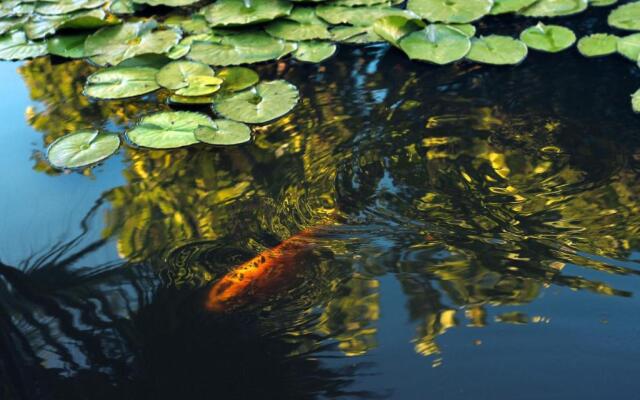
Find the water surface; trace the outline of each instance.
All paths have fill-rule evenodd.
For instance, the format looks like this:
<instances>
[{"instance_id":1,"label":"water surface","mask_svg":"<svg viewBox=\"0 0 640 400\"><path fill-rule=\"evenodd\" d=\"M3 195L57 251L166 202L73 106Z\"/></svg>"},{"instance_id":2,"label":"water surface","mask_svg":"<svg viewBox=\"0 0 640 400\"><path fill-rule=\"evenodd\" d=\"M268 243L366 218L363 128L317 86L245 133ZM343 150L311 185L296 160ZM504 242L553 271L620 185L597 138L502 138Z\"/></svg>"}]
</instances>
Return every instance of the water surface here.
<instances>
[{"instance_id":1,"label":"water surface","mask_svg":"<svg viewBox=\"0 0 640 400\"><path fill-rule=\"evenodd\" d=\"M639 392L640 318L637 288L640 281L640 156L639 117L630 111L629 96L640 84L640 69L618 56L587 61L574 50L555 55L531 54L521 66L502 68L466 64L438 67L412 62L387 45L341 48L337 57L319 66L280 61L259 67L262 79L285 78L300 87L302 103L287 117L256 130L255 142L231 148L200 146L170 151L151 151L124 147L119 154L91 171L64 173L51 169L42 158L46 145L67 132L90 127L123 132L144 115L167 107L161 94L125 101L91 101L82 95L82 83L94 68L80 61L68 62L46 58L20 64L0 63L1 154L0 275L2 389L8 398L58 399L169 398L235 398L562 399L636 398ZM285 277L241 304L216 313L204 308L208 288L235 266L309 228L312 232L303 249L292 254ZM568 21L578 32L591 30L602 17L597 10ZM499 28L508 33L523 26L516 18Z\"/></svg>"}]
</instances>

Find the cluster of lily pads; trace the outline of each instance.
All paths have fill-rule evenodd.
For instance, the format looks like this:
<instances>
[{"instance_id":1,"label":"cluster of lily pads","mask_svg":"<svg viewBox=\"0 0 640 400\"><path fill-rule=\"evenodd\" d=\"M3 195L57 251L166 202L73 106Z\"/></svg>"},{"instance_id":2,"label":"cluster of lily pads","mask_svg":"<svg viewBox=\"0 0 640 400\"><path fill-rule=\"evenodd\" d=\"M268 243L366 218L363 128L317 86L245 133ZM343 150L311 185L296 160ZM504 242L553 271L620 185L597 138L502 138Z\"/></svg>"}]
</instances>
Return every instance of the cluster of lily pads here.
<instances>
[{"instance_id":1,"label":"cluster of lily pads","mask_svg":"<svg viewBox=\"0 0 640 400\"><path fill-rule=\"evenodd\" d=\"M143 118L126 136L130 142L141 147L168 148L185 146L200 142L222 145L235 144L250 140L251 129L245 123L259 124L271 121L289 112L298 101L298 90L286 81L261 82L253 70L239 66L275 60L288 56L303 62L321 62L336 53L336 43L362 44L387 41L412 59L443 65L462 60L495 65L517 65L525 59L530 49L554 53L567 49L577 42L576 34L566 27L534 21L518 38L495 34L477 37L474 23L484 17L510 13L533 18L548 18L577 14L592 6L611 6L618 0L218 0L211 2L200 0L3 0L0 4L0 59L26 59L50 54L68 58L84 58L103 68L86 79L85 95L99 99L118 99L149 94L157 90L169 91L169 103L194 104L211 104L212 110L224 119L215 120L204 114L193 112L163 112ZM120 143L119 135L86 131L62 137L49 147L49 159L54 166L62 168L80 167L99 161L116 151ZM640 32L620 37L606 33L595 33L579 39L577 48L587 58L619 53L635 62L640 61ZM623 3L609 13L608 22L612 28L627 31L640 31L640 1ZM640 112L640 94L640 90L631 97L634 110ZM154 19L135 16L138 12L154 13Z\"/></svg>"}]
</instances>

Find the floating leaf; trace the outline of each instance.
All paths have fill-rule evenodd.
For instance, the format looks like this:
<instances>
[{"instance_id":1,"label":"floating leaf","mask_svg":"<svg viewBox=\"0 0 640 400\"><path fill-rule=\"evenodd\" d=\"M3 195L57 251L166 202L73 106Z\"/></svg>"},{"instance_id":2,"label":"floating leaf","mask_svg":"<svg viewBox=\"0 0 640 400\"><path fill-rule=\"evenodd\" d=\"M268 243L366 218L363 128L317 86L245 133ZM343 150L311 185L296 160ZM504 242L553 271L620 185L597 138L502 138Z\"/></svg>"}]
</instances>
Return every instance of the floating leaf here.
<instances>
[{"instance_id":1,"label":"floating leaf","mask_svg":"<svg viewBox=\"0 0 640 400\"><path fill-rule=\"evenodd\" d=\"M200 113L179 111L177 112L161 112L143 118L135 128L127 132L127 136L130 141L135 144L142 147L161 149L165 149L182 147L198 143L195 134L196 129L201 126L212 126L213 121L206 115Z\"/></svg>"},{"instance_id":2,"label":"floating leaf","mask_svg":"<svg viewBox=\"0 0 640 400\"><path fill-rule=\"evenodd\" d=\"M182 96L174 94L168 98L168 102L174 104L195 104L199 105L204 104L210 104L214 102L214 96Z\"/></svg>"},{"instance_id":3,"label":"floating leaf","mask_svg":"<svg viewBox=\"0 0 640 400\"><path fill-rule=\"evenodd\" d=\"M342 26L337 26L331 29L332 40L343 43L360 44L365 44L385 41L380 36L376 34L371 26L350 26L340 25Z\"/></svg>"},{"instance_id":4,"label":"floating leaf","mask_svg":"<svg viewBox=\"0 0 640 400\"><path fill-rule=\"evenodd\" d=\"M460 31L454 28L439 24L433 24L420 31L413 32L404 38L399 42L400 48L408 55L410 59L426 61L441 65L450 63L461 59L466 56L470 49L471 45L470 39Z\"/></svg>"},{"instance_id":5,"label":"floating leaf","mask_svg":"<svg viewBox=\"0 0 640 400\"><path fill-rule=\"evenodd\" d=\"M577 46L580 53L587 57L596 57L603 56L615 53L617 49L618 36L601 33L597 33L581 38L578 42Z\"/></svg>"},{"instance_id":6,"label":"floating leaf","mask_svg":"<svg viewBox=\"0 0 640 400\"><path fill-rule=\"evenodd\" d=\"M213 106L215 111L226 118L237 121L249 123L262 123L270 121L282 116L294 108L298 100L299 94L296 87L284 80L277 80L273 81L260 83L251 89L233 94L223 98Z\"/></svg>"},{"instance_id":7,"label":"floating leaf","mask_svg":"<svg viewBox=\"0 0 640 400\"><path fill-rule=\"evenodd\" d=\"M639 113L640 113L640 90L639 88L632 96L632 107L634 112Z\"/></svg>"},{"instance_id":8,"label":"floating leaf","mask_svg":"<svg viewBox=\"0 0 640 400\"><path fill-rule=\"evenodd\" d=\"M636 33L618 39L617 44L617 52L620 54L633 61L637 61L640 57L640 33Z\"/></svg>"},{"instance_id":9,"label":"floating leaf","mask_svg":"<svg viewBox=\"0 0 640 400\"><path fill-rule=\"evenodd\" d=\"M476 31L476 29L474 25L470 24L447 24L448 27L458 30L466 36L470 38L471 38L475 35Z\"/></svg>"},{"instance_id":10,"label":"floating leaf","mask_svg":"<svg viewBox=\"0 0 640 400\"><path fill-rule=\"evenodd\" d=\"M471 48L466 57L470 60L481 63L499 65L515 65L520 63L526 58L528 51L527 46L519 40L507 36L493 35L472 39Z\"/></svg>"},{"instance_id":11,"label":"floating leaf","mask_svg":"<svg viewBox=\"0 0 640 400\"><path fill-rule=\"evenodd\" d=\"M202 142L214 145L234 145L248 142L251 138L251 131L249 127L243 123L224 119L218 119L211 121L213 122L211 126L201 126L196 129L195 134L196 139Z\"/></svg>"},{"instance_id":12,"label":"floating leaf","mask_svg":"<svg viewBox=\"0 0 640 400\"><path fill-rule=\"evenodd\" d=\"M613 27L625 30L640 30L640 1L636 2L620 5L609 14L608 19L608 24Z\"/></svg>"},{"instance_id":13,"label":"floating leaf","mask_svg":"<svg viewBox=\"0 0 640 400\"><path fill-rule=\"evenodd\" d=\"M531 17L554 17L570 15L582 12L588 8L588 0L538 0L537 2L521 11L520 14Z\"/></svg>"},{"instance_id":14,"label":"floating leaf","mask_svg":"<svg viewBox=\"0 0 640 400\"><path fill-rule=\"evenodd\" d=\"M214 71L208 65L191 61L175 61L167 64L157 73L156 78L157 83L161 86L171 90L176 90L189 86L189 77L196 76L214 76Z\"/></svg>"},{"instance_id":15,"label":"floating leaf","mask_svg":"<svg viewBox=\"0 0 640 400\"><path fill-rule=\"evenodd\" d=\"M182 96L202 96L211 94L219 90L222 81L219 77L202 75L187 76L188 85L175 91L176 94Z\"/></svg>"},{"instance_id":16,"label":"floating leaf","mask_svg":"<svg viewBox=\"0 0 640 400\"><path fill-rule=\"evenodd\" d=\"M117 26L101 28L93 34L88 37L85 43L85 54L95 63L99 65L115 65L126 59L137 55L150 53L163 54L172 48L180 39L181 35L176 30L153 30L157 25L154 20L146 22L126 23Z\"/></svg>"},{"instance_id":17,"label":"floating leaf","mask_svg":"<svg viewBox=\"0 0 640 400\"><path fill-rule=\"evenodd\" d=\"M527 46L536 50L555 53L566 49L572 46L576 40L575 34L569 29L561 26L553 25L545 25L539 22L537 25L527 28L520 34L520 38Z\"/></svg>"},{"instance_id":18,"label":"floating leaf","mask_svg":"<svg viewBox=\"0 0 640 400\"><path fill-rule=\"evenodd\" d=\"M84 58L84 43L87 36L86 34L76 34L74 35L59 35L47 40L47 48L49 53L58 56L70 58Z\"/></svg>"},{"instance_id":19,"label":"floating leaf","mask_svg":"<svg viewBox=\"0 0 640 400\"><path fill-rule=\"evenodd\" d=\"M376 20L373 26L374 32L393 45L397 47L399 46L399 41L406 36L411 33L424 28L425 24L421 20L409 19L403 16L388 16Z\"/></svg>"},{"instance_id":20,"label":"floating leaf","mask_svg":"<svg viewBox=\"0 0 640 400\"><path fill-rule=\"evenodd\" d=\"M190 34L204 34L209 33L211 29L203 15L194 14L189 16L185 15L173 15L164 20L164 24L168 26L181 29L184 32Z\"/></svg>"},{"instance_id":21,"label":"floating leaf","mask_svg":"<svg viewBox=\"0 0 640 400\"><path fill-rule=\"evenodd\" d=\"M227 67L218 71L218 75L223 81L221 85L221 90L225 92L234 92L243 90L256 84L259 80L259 76L254 70L243 67Z\"/></svg>"},{"instance_id":22,"label":"floating leaf","mask_svg":"<svg viewBox=\"0 0 640 400\"><path fill-rule=\"evenodd\" d=\"M530 6L539 0L494 0L494 4L490 12L491 15L498 15L508 13L518 12Z\"/></svg>"},{"instance_id":23,"label":"floating leaf","mask_svg":"<svg viewBox=\"0 0 640 400\"><path fill-rule=\"evenodd\" d=\"M488 14L493 6L493 0L409 0L407 4L407 8L423 18L431 22L458 23L468 23L479 19Z\"/></svg>"},{"instance_id":24,"label":"floating leaf","mask_svg":"<svg viewBox=\"0 0 640 400\"><path fill-rule=\"evenodd\" d=\"M243 25L259 23L269 21L287 15L291 12L292 6L290 2L283 0L217 0L216 2L203 8L201 12L212 27L219 27Z\"/></svg>"},{"instance_id":25,"label":"floating leaf","mask_svg":"<svg viewBox=\"0 0 640 400\"><path fill-rule=\"evenodd\" d=\"M307 7L299 7L294 9L288 17L279 19L268 24L265 28L266 32L273 36L287 40L296 41L318 39L329 39L331 35L328 29L328 25L322 20L315 15L315 8Z\"/></svg>"},{"instance_id":26,"label":"floating leaf","mask_svg":"<svg viewBox=\"0 0 640 400\"><path fill-rule=\"evenodd\" d=\"M306 41L304 42L299 42L298 47L293 54L294 58L300 61L314 63L322 62L332 56L336 50L336 45L330 42L314 41Z\"/></svg>"},{"instance_id":27,"label":"floating leaf","mask_svg":"<svg viewBox=\"0 0 640 400\"><path fill-rule=\"evenodd\" d=\"M191 5L196 3L201 0L131 0L137 4L147 4L153 6L162 6L177 7L181 7Z\"/></svg>"},{"instance_id":28,"label":"floating leaf","mask_svg":"<svg viewBox=\"0 0 640 400\"><path fill-rule=\"evenodd\" d=\"M598 7L602 7L609 6L614 4L619 0L589 0L589 5L591 6Z\"/></svg>"},{"instance_id":29,"label":"floating leaf","mask_svg":"<svg viewBox=\"0 0 640 400\"><path fill-rule=\"evenodd\" d=\"M319 17L332 24L347 24L355 26L366 27L371 26L375 20L385 17L395 15L404 16L408 18L418 18L415 14L409 11L387 6L357 7L348 7L332 5L321 5L316 8L316 13Z\"/></svg>"},{"instance_id":30,"label":"floating leaf","mask_svg":"<svg viewBox=\"0 0 640 400\"><path fill-rule=\"evenodd\" d=\"M0 60L22 60L42 56L47 54L47 47L45 42L37 42L29 41L24 33L25 32L17 31L0 37Z\"/></svg>"},{"instance_id":31,"label":"floating leaf","mask_svg":"<svg viewBox=\"0 0 640 400\"><path fill-rule=\"evenodd\" d=\"M158 69L147 67L117 67L105 68L89 76L86 83L84 92L88 96L103 99L117 99L131 97L146 94L154 91L159 88L155 78Z\"/></svg>"},{"instance_id":32,"label":"floating leaf","mask_svg":"<svg viewBox=\"0 0 640 400\"><path fill-rule=\"evenodd\" d=\"M53 1L40 1L36 3L35 11L39 14L44 15L61 15L84 9L89 9L96 8L106 3L107 0L57 0Z\"/></svg>"},{"instance_id":33,"label":"floating leaf","mask_svg":"<svg viewBox=\"0 0 640 400\"><path fill-rule=\"evenodd\" d=\"M48 148L47 157L52 166L59 168L77 168L87 166L103 160L115 153L118 149L120 145L120 138L115 134L101 134L97 131L82 131L76 133L63 136L54 141Z\"/></svg>"},{"instance_id":34,"label":"floating leaf","mask_svg":"<svg viewBox=\"0 0 640 400\"><path fill-rule=\"evenodd\" d=\"M223 66L247 64L277 59L295 50L295 45L273 37L263 32L255 31L249 31L228 36L217 39L217 42L194 42L188 55L190 59L212 65Z\"/></svg>"}]
</instances>

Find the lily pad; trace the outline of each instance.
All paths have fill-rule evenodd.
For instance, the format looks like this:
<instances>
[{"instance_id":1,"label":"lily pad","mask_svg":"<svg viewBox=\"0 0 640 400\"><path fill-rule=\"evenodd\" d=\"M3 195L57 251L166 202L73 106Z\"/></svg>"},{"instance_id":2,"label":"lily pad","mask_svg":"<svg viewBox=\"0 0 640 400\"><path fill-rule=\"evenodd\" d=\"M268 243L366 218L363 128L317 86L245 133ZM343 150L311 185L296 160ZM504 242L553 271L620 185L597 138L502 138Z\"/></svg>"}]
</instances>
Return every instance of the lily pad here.
<instances>
[{"instance_id":1,"label":"lily pad","mask_svg":"<svg viewBox=\"0 0 640 400\"><path fill-rule=\"evenodd\" d=\"M315 12L315 8L307 7L299 7L294 9L288 17L282 18L272 22L265 27L266 32L275 37L287 40L294 41L321 39L329 39L331 35L328 29L328 24L316 16Z\"/></svg>"},{"instance_id":2,"label":"lily pad","mask_svg":"<svg viewBox=\"0 0 640 400\"><path fill-rule=\"evenodd\" d=\"M632 96L632 107L634 112L639 113L640 113L640 90L639 88Z\"/></svg>"},{"instance_id":3,"label":"lily pad","mask_svg":"<svg viewBox=\"0 0 640 400\"><path fill-rule=\"evenodd\" d=\"M307 41L303 42L299 42L298 47L292 56L299 61L313 63L319 63L329 58L335 54L337 48L335 44L329 42L317 41Z\"/></svg>"},{"instance_id":4,"label":"lily pad","mask_svg":"<svg viewBox=\"0 0 640 400\"><path fill-rule=\"evenodd\" d=\"M466 57L470 60L481 63L499 65L516 65L523 61L526 57L528 52L527 46L521 41L508 36L492 35L484 37L472 39L471 48Z\"/></svg>"},{"instance_id":5,"label":"lily pad","mask_svg":"<svg viewBox=\"0 0 640 400\"><path fill-rule=\"evenodd\" d=\"M423 18L431 22L458 23L468 23L479 19L488 14L493 6L493 0L409 0L407 4L407 8Z\"/></svg>"},{"instance_id":6,"label":"lily pad","mask_svg":"<svg viewBox=\"0 0 640 400\"><path fill-rule=\"evenodd\" d=\"M55 55L68 58L84 58L84 45L87 35L85 34L76 34L74 35L62 35L56 36L47 40L47 48L49 53Z\"/></svg>"},{"instance_id":7,"label":"lily pad","mask_svg":"<svg viewBox=\"0 0 640 400\"><path fill-rule=\"evenodd\" d=\"M494 4L490 12L491 15L499 15L501 14L518 12L530 6L539 0L494 0Z\"/></svg>"},{"instance_id":8,"label":"lily pad","mask_svg":"<svg viewBox=\"0 0 640 400\"><path fill-rule=\"evenodd\" d=\"M57 0L55 1L41 1L36 3L35 12L42 15L61 15L68 14L72 12L84 9L90 9L99 7L107 2L107 0Z\"/></svg>"},{"instance_id":9,"label":"lily pad","mask_svg":"<svg viewBox=\"0 0 640 400\"><path fill-rule=\"evenodd\" d=\"M425 24L421 20L409 19L403 16L388 16L376 20L373 26L374 32L394 46L399 47L399 41L406 36L411 33L424 28Z\"/></svg>"},{"instance_id":10,"label":"lily pad","mask_svg":"<svg viewBox=\"0 0 640 400\"><path fill-rule=\"evenodd\" d=\"M460 31L454 28L439 24L432 24L422 30L411 33L402 39L399 43L401 49L408 55L410 59L425 61L441 65L447 64L461 59L466 56L470 49L471 45L470 39Z\"/></svg>"},{"instance_id":11,"label":"lily pad","mask_svg":"<svg viewBox=\"0 0 640 400\"><path fill-rule=\"evenodd\" d=\"M640 30L640 1L636 2L620 5L609 14L608 19L608 24L613 27L625 30Z\"/></svg>"},{"instance_id":12,"label":"lily pad","mask_svg":"<svg viewBox=\"0 0 640 400\"><path fill-rule=\"evenodd\" d=\"M249 127L243 123L224 119L215 119L211 126L201 126L196 129L195 134L196 139L207 144L218 145L236 145L250 141L251 137L251 131Z\"/></svg>"},{"instance_id":13,"label":"lily pad","mask_svg":"<svg viewBox=\"0 0 640 400\"><path fill-rule=\"evenodd\" d=\"M292 4L285 0L217 0L216 2L203 8L201 12L212 27L219 27L245 25L259 23L269 21L289 14L292 8Z\"/></svg>"},{"instance_id":14,"label":"lily pad","mask_svg":"<svg viewBox=\"0 0 640 400\"><path fill-rule=\"evenodd\" d=\"M115 153L118 149L120 145L120 137L116 134L101 134L97 131L82 131L76 133L63 136L54 141L48 148L47 157L52 166L59 168L77 168L87 166L103 160Z\"/></svg>"},{"instance_id":15,"label":"lily pad","mask_svg":"<svg viewBox=\"0 0 640 400\"><path fill-rule=\"evenodd\" d=\"M570 29L556 25L545 25L541 22L536 25L525 29L520 35L520 39L530 48L540 51L555 53L566 49L572 46L576 40L576 36Z\"/></svg>"},{"instance_id":16,"label":"lily pad","mask_svg":"<svg viewBox=\"0 0 640 400\"><path fill-rule=\"evenodd\" d=\"M617 44L617 51L618 53L635 62L640 58L640 33L636 33L618 39Z\"/></svg>"},{"instance_id":17,"label":"lily pad","mask_svg":"<svg viewBox=\"0 0 640 400\"><path fill-rule=\"evenodd\" d=\"M46 55L48 51L47 46L45 42L36 42L28 40L24 32L20 31L16 31L0 37L0 60L22 60L36 57Z\"/></svg>"},{"instance_id":18,"label":"lily pad","mask_svg":"<svg viewBox=\"0 0 640 400\"><path fill-rule=\"evenodd\" d=\"M352 44L366 44L370 43L383 42L383 38L376 34L372 26L353 26L341 25L331 28L332 40L338 42Z\"/></svg>"},{"instance_id":19,"label":"lily pad","mask_svg":"<svg viewBox=\"0 0 640 400\"><path fill-rule=\"evenodd\" d=\"M191 5L196 3L201 0L131 0L137 4L147 4L151 6L160 6L177 7L181 7Z\"/></svg>"},{"instance_id":20,"label":"lily pad","mask_svg":"<svg viewBox=\"0 0 640 400\"><path fill-rule=\"evenodd\" d=\"M599 7L603 7L612 5L616 3L617 3L618 0L589 0L589 4L590 6Z\"/></svg>"},{"instance_id":21,"label":"lily pad","mask_svg":"<svg viewBox=\"0 0 640 400\"><path fill-rule=\"evenodd\" d=\"M565 16L579 13L586 10L589 4L587 0L539 0L532 5L519 12L522 15L530 17L552 17Z\"/></svg>"},{"instance_id":22,"label":"lily pad","mask_svg":"<svg viewBox=\"0 0 640 400\"><path fill-rule=\"evenodd\" d=\"M168 102L172 104L188 104L193 105L212 104L214 101L214 96L182 96L174 94L168 98Z\"/></svg>"},{"instance_id":23,"label":"lily pad","mask_svg":"<svg viewBox=\"0 0 640 400\"><path fill-rule=\"evenodd\" d=\"M224 66L247 64L277 59L292 52L296 47L295 45L273 37L264 32L256 31L248 31L220 38L217 42L202 42L198 41L193 43L188 54L188 58L211 65Z\"/></svg>"},{"instance_id":24,"label":"lily pad","mask_svg":"<svg viewBox=\"0 0 640 400\"><path fill-rule=\"evenodd\" d=\"M614 35L602 33L597 33L581 38L578 42L577 46L580 53L587 57L596 57L603 56L615 53L617 50L618 37Z\"/></svg>"},{"instance_id":25,"label":"lily pad","mask_svg":"<svg viewBox=\"0 0 640 400\"><path fill-rule=\"evenodd\" d=\"M157 83L155 77L158 70L154 68L146 67L121 67L112 67L101 70L89 76L85 85L84 93L88 96L103 99L115 99L126 98L146 94L155 91L160 87Z\"/></svg>"},{"instance_id":26,"label":"lily pad","mask_svg":"<svg viewBox=\"0 0 640 400\"><path fill-rule=\"evenodd\" d=\"M195 76L207 76L212 77L214 76L214 72L212 68L205 64L189 61L174 61L166 65L157 73L156 78L157 83L161 86L171 90L176 90L189 86L189 78Z\"/></svg>"},{"instance_id":27,"label":"lily pad","mask_svg":"<svg viewBox=\"0 0 640 400\"><path fill-rule=\"evenodd\" d=\"M201 126L213 126L213 121L208 116L200 113L179 111L177 112L161 112L143 118L135 128L127 132L128 139L134 144L143 147L159 149L165 149L183 147L198 143L198 141L195 136L195 131Z\"/></svg>"},{"instance_id":28,"label":"lily pad","mask_svg":"<svg viewBox=\"0 0 640 400\"><path fill-rule=\"evenodd\" d=\"M284 115L294 108L298 101L299 95L297 88L288 82L283 80L274 80L276 81L263 82L248 90L236 93L223 98L213 106L214 111L228 119L248 123L264 123L280 117Z\"/></svg>"},{"instance_id":29,"label":"lily pad","mask_svg":"<svg viewBox=\"0 0 640 400\"><path fill-rule=\"evenodd\" d=\"M95 63L99 65L115 65L126 59L142 54L162 54L170 50L179 41L181 36L179 32L174 30L154 30L158 24L154 21L126 23L117 26L101 28L93 34L88 37L85 43L85 54Z\"/></svg>"},{"instance_id":30,"label":"lily pad","mask_svg":"<svg viewBox=\"0 0 640 400\"><path fill-rule=\"evenodd\" d=\"M228 92L234 92L243 90L256 84L259 80L258 74L253 69L242 67L227 67L219 70L217 76L221 78L223 81L221 85L221 91Z\"/></svg>"},{"instance_id":31,"label":"lily pad","mask_svg":"<svg viewBox=\"0 0 640 400\"><path fill-rule=\"evenodd\" d=\"M393 7L385 6L357 7L347 7L328 4L319 6L316 9L317 16L330 23L335 25L340 24L347 24L355 26L366 27L371 26L375 20L385 17L395 15L404 16L408 18L418 18L413 12Z\"/></svg>"}]
</instances>

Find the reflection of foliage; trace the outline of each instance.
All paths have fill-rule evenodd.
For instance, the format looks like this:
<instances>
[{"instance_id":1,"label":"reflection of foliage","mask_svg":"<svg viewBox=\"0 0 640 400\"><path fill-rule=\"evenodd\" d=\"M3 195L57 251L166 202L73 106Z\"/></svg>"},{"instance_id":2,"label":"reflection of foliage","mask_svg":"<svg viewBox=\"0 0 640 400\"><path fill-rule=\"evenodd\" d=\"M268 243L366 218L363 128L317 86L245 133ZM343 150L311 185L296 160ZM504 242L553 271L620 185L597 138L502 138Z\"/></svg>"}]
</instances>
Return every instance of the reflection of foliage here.
<instances>
[{"instance_id":1,"label":"reflection of foliage","mask_svg":"<svg viewBox=\"0 0 640 400\"><path fill-rule=\"evenodd\" d=\"M607 295L630 295L601 282L567 274L563 266L573 264L615 274L638 273L602 257L625 258L639 246L636 231L640 223L636 167L626 167L620 157L621 145L590 131L591 119L548 117L549 109L521 100L522 109L513 109L512 102L494 104L494 95L483 93L503 78L502 72L474 73L477 67L453 66L435 73L411 69L393 59L390 66L370 67L386 61L382 51L314 69L318 82L301 87L301 105L295 112L268 126L257 128L254 144L228 149L195 147L168 152L127 149L124 154L126 184L104 194L109 203L104 238L116 238L120 257L136 261L150 260L183 241L214 240L229 246L248 243L251 251L256 253L305 227L333 217L365 228L353 234L362 241L384 238L397 245L388 259L378 255L385 250L376 248L369 254L365 246L334 250L338 258L357 252L367 257L367 265L328 299L317 330L333 337L346 354L359 355L376 346L379 294L375 277L399 269L398 278L405 295L411 320L417 324L415 351L432 356L440 353L436 338L456 325L463 313L472 327L489 324L490 306L530 304L548 285L560 285ZM27 63L21 70L34 98L46 107L43 111L28 111L30 124L45 134L45 144L67 131L85 127L108 126L123 130L139 116L161 106L156 99L94 103L82 97L81 78L92 70L80 61L54 65L43 58ZM305 82L309 68L280 63L262 67L261 75ZM211 279L206 268L174 271L174 282L186 279L201 284ZM502 322L527 320L515 314L493 319ZM563 99L549 98L550 107L561 110ZM463 89L483 100L462 97ZM465 309L456 315L454 307Z\"/></svg>"}]
</instances>

